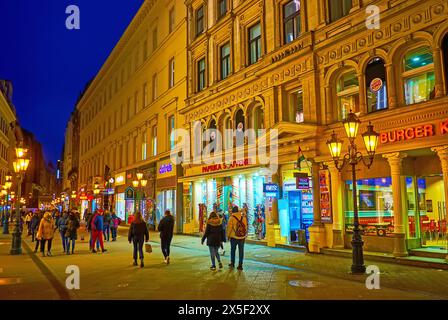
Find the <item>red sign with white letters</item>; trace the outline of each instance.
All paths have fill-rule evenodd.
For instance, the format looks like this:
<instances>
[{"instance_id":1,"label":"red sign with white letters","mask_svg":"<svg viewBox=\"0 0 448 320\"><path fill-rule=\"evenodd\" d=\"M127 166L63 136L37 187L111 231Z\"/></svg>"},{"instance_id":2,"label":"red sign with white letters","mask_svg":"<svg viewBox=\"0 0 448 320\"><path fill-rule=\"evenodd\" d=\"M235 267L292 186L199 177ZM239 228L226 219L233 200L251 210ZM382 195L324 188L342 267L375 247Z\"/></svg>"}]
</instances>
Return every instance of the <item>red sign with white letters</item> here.
<instances>
[{"instance_id":1,"label":"red sign with white letters","mask_svg":"<svg viewBox=\"0 0 448 320\"><path fill-rule=\"evenodd\" d=\"M399 142L403 141L407 141L439 135L443 135L448 134L448 120L445 120L437 124L427 124L410 127L402 129L397 129L386 132L380 133L380 143L383 144Z\"/></svg>"}]
</instances>

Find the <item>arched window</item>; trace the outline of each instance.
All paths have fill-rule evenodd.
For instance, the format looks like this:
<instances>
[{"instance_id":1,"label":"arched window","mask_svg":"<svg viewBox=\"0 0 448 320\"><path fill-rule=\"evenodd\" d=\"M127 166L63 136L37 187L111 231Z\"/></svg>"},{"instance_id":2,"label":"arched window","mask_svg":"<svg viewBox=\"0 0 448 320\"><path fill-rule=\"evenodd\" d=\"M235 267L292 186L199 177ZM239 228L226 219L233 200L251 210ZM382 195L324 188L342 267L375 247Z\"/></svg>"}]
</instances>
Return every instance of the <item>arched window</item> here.
<instances>
[{"instance_id":1,"label":"arched window","mask_svg":"<svg viewBox=\"0 0 448 320\"><path fill-rule=\"evenodd\" d=\"M232 149L232 141L233 137L232 124L231 118L228 114L223 120L223 148L225 151L230 149L231 147Z\"/></svg>"},{"instance_id":2,"label":"arched window","mask_svg":"<svg viewBox=\"0 0 448 320\"><path fill-rule=\"evenodd\" d=\"M235 131L236 139L236 147L240 146L244 144L244 133L246 129L245 126L245 122L244 113L242 109L240 109L236 112L235 117L235 125L236 133Z\"/></svg>"},{"instance_id":3,"label":"arched window","mask_svg":"<svg viewBox=\"0 0 448 320\"><path fill-rule=\"evenodd\" d=\"M356 72L354 70L344 73L338 78L336 91L337 97L338 116L338 120L342 120L346 118L346 117L350 111L359 112L359 85L358 78Z\"/></svg>"},{"instance_id":4,"label":"arched window","mask_svg":"<svg viewBox=\"0 0 448 320\"><path fill-rule=\"evenodd\" d=\"M442 44L442 52L443 64L445 79L445 86L447 94L448 92L448 33L444 36Z\"/></svg>"},{"instance_id":5,"label":"arched window","mask_svg":"<svg viewBox=\"0 0 448 320\"><path fill-rule=\"evenodd\" d=\"M252 127L255 131L256 136L258 137L260 134L259 130L261 130L265 128L264 121L264 111L261 106L256 106L253 110L252 115L252 119L251 123Z\"/></svg>"},{"instance_id":6,"label":"arched window","mask_svg":"<svg viewBox=\"0 0 448 320\"><path fill-rule=\"evenodd\" d=\"M365 71L366 88L367 106L367 112L374 112L380 110L387 109L388 105L387 98L386 72L384 62L381 58L373 58L368 64Z\"/></svg>"},{"instance_id":7,"label":"arched window","mask_svg":"<svg viewBox=\"0 0 448 320\"><path fill-rule=\"evenodd\" d=\"M423 47L420 47L405 54L403 61L403 74L402 74L404 83L405 99L406 105L427 101L435 97L435 79L433 57L432 50L428 45Z\"/></svg>"}]
</instances>

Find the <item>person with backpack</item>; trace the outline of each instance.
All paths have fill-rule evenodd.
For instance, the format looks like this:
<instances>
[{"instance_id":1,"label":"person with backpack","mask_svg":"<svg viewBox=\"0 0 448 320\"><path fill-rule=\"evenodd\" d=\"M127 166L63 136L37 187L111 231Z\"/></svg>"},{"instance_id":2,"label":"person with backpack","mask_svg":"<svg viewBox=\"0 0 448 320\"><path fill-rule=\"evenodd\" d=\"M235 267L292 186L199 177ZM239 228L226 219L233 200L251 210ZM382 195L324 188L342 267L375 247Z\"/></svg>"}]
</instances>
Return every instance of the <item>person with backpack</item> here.
<instances>
[{"instance_id":1,"label":"person with backpack","mask_svg":"<svg viewBox=\"0 0 448 320\"><path fill-rule=\"evenodd\" d=\"M66 226L65 231L66 229L65 238L66 242L65 246L66 250L66 254L69 255L70 253L70 241L71 243L71 254L74 254L75 241L77 240L77 231L80 226L80 222L76 213L75 212L71 212L66 220Z\"/></svg>"},{"instance_id":2,"label":"person with backpack","mask_svg":"<svg viewBox=\"0 0 448 320\"><path fill-rule=\"evenodd\" d=\"M140 267L143 268L144 266L144 260L143 245L145 241L148 242L149 240L149 233L146 222L144 220L142 215L139 211L135 214L135 218L131 224L129 229L128 238L129 243L133 243L133 257L134 261L132 265L137 266L137 250L140 258Z\"/></svg>"},{"instance_id":3,"label":"person with backpack","mask_svg":"<svg viewBox=\"0 0 448 320\"><path fill-rule=\"evenodd\" d=\"M207 245L209 248L212 265L211 264L210 270L214 271L216 270L215 259L216 258L218 262L220 270L223 267L220 256L218 250L222 244L225 240L225 232L222 226L222 221L220 217L216 213L212 211L209 216L204 234L201 241L202 245L207 238Z\"/></svg>"},{"instance_id":4,"label":"person with backpack","mask_svg":"<svg viewBox=\"0 0 448 320\"><path fill-rule=\"evenodd\" d=\"M243 270L244 249L245 239L247 236L247 221L239 210L237 206L232 207L232 213L229 219L227 227L227 238L230 239L231 251L231 262L229 266L232 270L235 265L235 261L236 247L238 247L239 255L239 261L237 269L239 270Z\"/></svg>"},{"instance_id":5,"label":"person with backpack","mask_svg":"<svg viewBox=\"0 0 448 320\"><path fill-rule=\"evenodd\" d=\"M166 210L164 216L161 220L158 226L158 230L160 233L161 242L161 246L162 252L164 256L164 262L167 264L171 263L170 262L170 245L173 237L174 223L174 219L172 215L171 214L170 210Z\"/></svg>"},{"instance_id":6,"label":"person with backpack","mask_svg":"<svg viewBox=\"0 0 448 320\"><path fill-rule=\"evenodd\" d=\"M111 222L110 227L111 231L112 241L116 241L117 239L117 231L119 224L120 226L121 220L113 211L111 218Z\"/></svg>"},{"instance_id":7,"label":"person with backpack","mask_svg":"<svg viewBox=\"0 0 448 320\"><path fill-rule=\"evenodd\" d=\"M91 241L92 249L92 253L96 253L97 252L94 248L95 242L96 244L99 239L99 244L103 253L107 251L108 250L104 248L103 235L103 211L99 210L96 210L96 212L92 218L91 221L92 243Z\"/></svg>"}]
</instances>

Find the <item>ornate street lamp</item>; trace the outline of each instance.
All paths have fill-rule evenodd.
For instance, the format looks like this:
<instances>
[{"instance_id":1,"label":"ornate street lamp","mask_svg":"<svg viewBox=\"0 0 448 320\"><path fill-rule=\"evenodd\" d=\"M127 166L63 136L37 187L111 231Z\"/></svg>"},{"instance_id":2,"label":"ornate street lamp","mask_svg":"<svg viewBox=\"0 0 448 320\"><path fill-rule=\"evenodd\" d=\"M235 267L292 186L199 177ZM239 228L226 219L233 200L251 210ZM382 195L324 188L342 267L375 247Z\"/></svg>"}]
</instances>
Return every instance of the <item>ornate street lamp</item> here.
<instances>
[{"instance_id":1,"label":"ornate street lamp","mask_svg":"<svg viewBox=\"0 0 448 320\"><path fill-rule=\"evenodd\" d=\"M23 146L19 145L16 149L16 153L17 159L13 162L14 172L16 173L17 181L17 197L15 202L16 206L16 216L15 227L13 232L12 241L12 245L11 249L10 254L14 255L18 255L22 253L21 242L21 234L20 225L21 217L20 210L21 188L22 183L24 175L28 167L30 161L27 157L27 153L28 149L24 148Z\"/></svg>"},{"instance_id":2,"label":"ornate street lamp","mask_svg":"<svg viewBox=\"0 0 448 320\"><path fill-rule=\"evenodd\" d=\"M148 180L143 178L145 176L144 175L141 171L137 171L136 174L136 179L133 180L132 183L133 186L136 190L135 202L134 213L138 210L140 210L140 200L139 196L140 192L143 200L143 189L147 184Z\"/></svg>"},{"instance_id":3,"label":"ornate street lamp","mask_svg":"<svg viewBox=\"0 0 448 320\"><path fill-rule=\"evenodd\" d=\"M358 150L355 141L359 129L360 121L354 113L350 112L348 116L343 122L344 127L349 141L348 152L342 156L342 163L340 160L342 149L342 141L338 139L335 132L332 133L331 137L327 142L331 155L335 163L336 168L340 171L348 164L352 167L353 195L354 221L353 237L351 242L352 246L352 257L353 263L351 269L352 273L365 273L366 269L364 265L363 252L363 243L360 229L359 228L359 221L357 199L356 168L357 164L361 162L369 168L370 168L373 162L376 149L378 144L379 134L373 130L373 125L369 124L366 132L362 134L363 139L368 155L367 161Z\"/></svg>"}]
</instances>

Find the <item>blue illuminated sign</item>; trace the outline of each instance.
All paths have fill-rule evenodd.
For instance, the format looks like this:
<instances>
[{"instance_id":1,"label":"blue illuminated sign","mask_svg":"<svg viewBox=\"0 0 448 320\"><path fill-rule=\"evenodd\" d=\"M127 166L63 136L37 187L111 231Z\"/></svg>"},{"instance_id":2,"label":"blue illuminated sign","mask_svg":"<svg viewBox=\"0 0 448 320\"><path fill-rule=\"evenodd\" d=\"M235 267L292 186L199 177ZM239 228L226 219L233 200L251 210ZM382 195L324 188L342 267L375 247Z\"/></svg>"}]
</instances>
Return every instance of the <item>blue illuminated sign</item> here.
<instances>
[{"instance_id":1,"label":"blue illuminated sign","mask_svg":"<svg viewBox=\"0 0 448 320\"><path fill-rule=\"evenodd\" d=\"M279 190L279 186L278 184L270 183L266 183L264 184L263 185L263 191L267 197L278 197Z\"/></svg>"}]
</instances>

